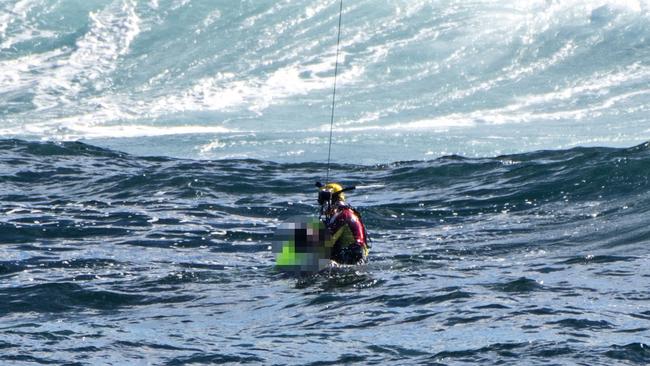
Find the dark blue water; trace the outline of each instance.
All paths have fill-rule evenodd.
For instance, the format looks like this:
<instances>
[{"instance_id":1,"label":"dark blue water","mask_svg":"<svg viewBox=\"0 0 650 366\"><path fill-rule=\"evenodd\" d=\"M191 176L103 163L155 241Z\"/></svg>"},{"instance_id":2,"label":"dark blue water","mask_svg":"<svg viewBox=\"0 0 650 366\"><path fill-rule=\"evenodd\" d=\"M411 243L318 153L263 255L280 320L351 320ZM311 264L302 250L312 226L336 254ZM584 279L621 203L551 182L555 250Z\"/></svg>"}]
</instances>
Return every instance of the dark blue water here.
<instances>
[{"instance_id":1,"label":"dark blue water","mask_svg":"<svg viewBox=\"0 0 650 366\"><path fill-rule=\"evenodd\" d=\"M650 147L646 144L630 148L580 148L477 159L450 156L439 159L368 166L336 164L332 174L337 180L360 187L348 199L362 211L374 243L369 266L300 278L275 271L271 246L275 227L287 217L316 213L314 181L322 179L326 166L314 163L286 164L252 160L197 161L168 158L143 158L79 143L44 143L0 139L0 364L22 365L39 364L147 364L178 365L216 363L321 365L334 364L554 365L642 365L650 363L650 225Z\"/></svg>"}]
</instances>

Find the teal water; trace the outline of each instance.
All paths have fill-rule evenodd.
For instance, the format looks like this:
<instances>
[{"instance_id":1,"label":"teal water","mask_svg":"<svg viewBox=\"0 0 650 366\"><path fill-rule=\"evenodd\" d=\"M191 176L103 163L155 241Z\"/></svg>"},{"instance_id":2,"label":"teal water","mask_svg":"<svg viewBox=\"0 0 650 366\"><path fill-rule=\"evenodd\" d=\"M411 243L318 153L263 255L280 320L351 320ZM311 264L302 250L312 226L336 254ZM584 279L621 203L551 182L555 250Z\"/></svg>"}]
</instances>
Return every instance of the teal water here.
<instances>
[{"instance_id":1,"label":"teal water","mask_svg":"<svg viewBox=\"0 0 650 366\"><path fill-rule=\"evenodd\" d=\"M0 135L16 139L79 140L138 154L199 158L250 158L285 162L324 161L327 145L338 11L337 1L260 2L256 1L65 1L25 0L1 2L0 16ZM629 147L650 139L648 121L650 66L650 15L647 1L525 1L508 4L496 1L366 1L344 3L341 61L333 152L336 162L369 163L430 159L451 154L473 157L592 145Z\"/></svg>"},{"instance_id":2,"label":"teal water","mask_svg":"<svg viewBox=\"0 0 650 366\"><path fill-rule=\"evenodd\" d=\"M157 365L238 364L317 365L340 364L507 365L645 365L650 363L649 286L650 136L650 5L645 1L521 1L510 4L494 1L345 1L331 177L358 188L348 198L362 213L374 243L368 267L303 277L275 271L272 244L276 226L291 217L317 214L314 183L325 176L338 15L338 1L144 1L0 0L0 363L14 365Z\"/></svg>"}]
</instances>

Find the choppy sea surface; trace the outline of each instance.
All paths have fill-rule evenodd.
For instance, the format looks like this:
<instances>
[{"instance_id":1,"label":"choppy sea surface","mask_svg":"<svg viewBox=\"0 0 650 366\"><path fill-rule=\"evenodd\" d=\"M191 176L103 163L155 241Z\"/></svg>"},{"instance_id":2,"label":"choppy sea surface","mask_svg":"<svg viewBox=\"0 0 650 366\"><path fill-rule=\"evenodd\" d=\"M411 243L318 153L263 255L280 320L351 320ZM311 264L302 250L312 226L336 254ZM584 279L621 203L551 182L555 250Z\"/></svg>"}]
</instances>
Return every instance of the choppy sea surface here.
<instances>
[{"instance_id":1,"label":"choppy sea surface","mask_svg":"<svg viewBox=\"0 0 650 366\"><path fill-rule=\"evenodd\" d=\"M289 217L316 213L314 181L321 179L325 166L318 163L283 164L256 160L200 161L161 157L138 157L77 142L51 143L0 140L0 364L157 364L176 365L230 362L262 364L420 364L579 365L648 364L650 360L650 226L650 147L646 144L631 148L580 148L475 159L452 156L421 162L400 162L381 165L335 165L332 173L344 182L359 185L349 200L361 210L374 242L370 264L363 267L300 277L275 271L271 248L275 226Z\"/></svg>"},{"instance_id":2,"label":"choppy sea surface","mask_svg":"<svg viewBox=\"0 0 650 366\"><path fill-rule=\"evenodd\" d=\"M334 121L331 177L358 188L348 198L362 213L373 242L369 265L301 277L276 271L272 249L275 228L287 218L317 214L315 183L326 174L339 1L305 0L277 1L169 0L0 0L0 365L192 365L216 363L290 365L366 364L489 365L650 365L650 146L650 3L636 0L502 1L366 0L344 1L336 111Z\"/></svg>"}]
</instances>

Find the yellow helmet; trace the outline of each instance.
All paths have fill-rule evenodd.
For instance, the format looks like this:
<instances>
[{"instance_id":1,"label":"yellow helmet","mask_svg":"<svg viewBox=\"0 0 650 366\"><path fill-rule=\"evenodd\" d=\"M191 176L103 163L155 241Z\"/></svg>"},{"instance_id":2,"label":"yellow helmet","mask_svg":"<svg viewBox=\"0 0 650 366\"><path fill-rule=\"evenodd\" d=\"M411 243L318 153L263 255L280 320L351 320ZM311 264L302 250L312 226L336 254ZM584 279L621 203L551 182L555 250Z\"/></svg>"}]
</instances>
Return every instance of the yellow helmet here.
<instances>
[{"instance_id":1,"label":"yellow helmet","mask_svg":"<svg viewBox=\"0 0 650 366\"><path fill-rule=\"evenodd\" d=\"M319 188L319 193L318 202L322 205L329 202L345 201L345 195L343 192L343 188L340 184L336 183L329 183L325 185L320 187Z\"/></svg>"}]
</instances>

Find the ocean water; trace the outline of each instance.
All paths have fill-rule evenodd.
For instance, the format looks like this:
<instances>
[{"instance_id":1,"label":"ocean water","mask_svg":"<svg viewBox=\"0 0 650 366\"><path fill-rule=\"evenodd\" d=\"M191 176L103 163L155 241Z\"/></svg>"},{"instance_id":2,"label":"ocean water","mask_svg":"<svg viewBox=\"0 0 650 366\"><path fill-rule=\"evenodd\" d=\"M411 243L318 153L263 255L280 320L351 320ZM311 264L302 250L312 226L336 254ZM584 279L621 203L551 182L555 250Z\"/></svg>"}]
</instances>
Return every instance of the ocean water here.
<instances>
[{"instance_id":1,"label":"ocean water","mask_svg":"<svg viewBox=\"0 0 650 366\"><path fill-rule=\"evenodd\" d=\"M164 157L138 157L77 142L50 143L2 140L0 163L0 348L0 364L155 364L178 365L228 362L262 364L430 364L583 365L646 364L650 363L650 269L648 213L650 209L650 147L646 144L631 148L580 148L475 159L452 156L430 161L373 165L334 165L332 174L360 187L348 199L362 211L373 242L370 265L333 273L299 276L276 272L271 248L277 224L293 216L315 214L315 182L326 167L321 163L277 163L255 160L196 161Z\"/></svg>"},{"instance_id":2,"label":"ocean water","mask_svg":"<svg viewBox=\"0 0 650 366\"><path fill-rule=\"evenodd\" d=\"M33 140L77 140L140 155L209 159L255 159L279 162L321 162L326 160L338 21L339 1L296 0L292 1L124 0L105 1L4 0L0 5L0 136ZM503 1L364 0L344 3L333 156L339 162L365 164L430 159L453 154L478 157L585 146L632 147L650 139L647 117L650 103L650 3L636 0Z\"/></svg>"},{"instance_id":3,"label":"ocean water","mask_svg":"<svg viewBox=\"0 0 650 366\"><path fill-rule=\"evenodd\" d=\"M273 364L278 365L379 364L475 365L650 365L650 227L646 224L650 205L650 3L643 1L387 1L344 1L341 52L333 135L331 177L359 188L347 196L362 213L374 244L368 266L301 276L276 271L272 249L275 227L291 217L317 214L315 183L326 175L339 1L4 0L0 2L0 364L123 365Z\"/></svg>"}]
</instances>

